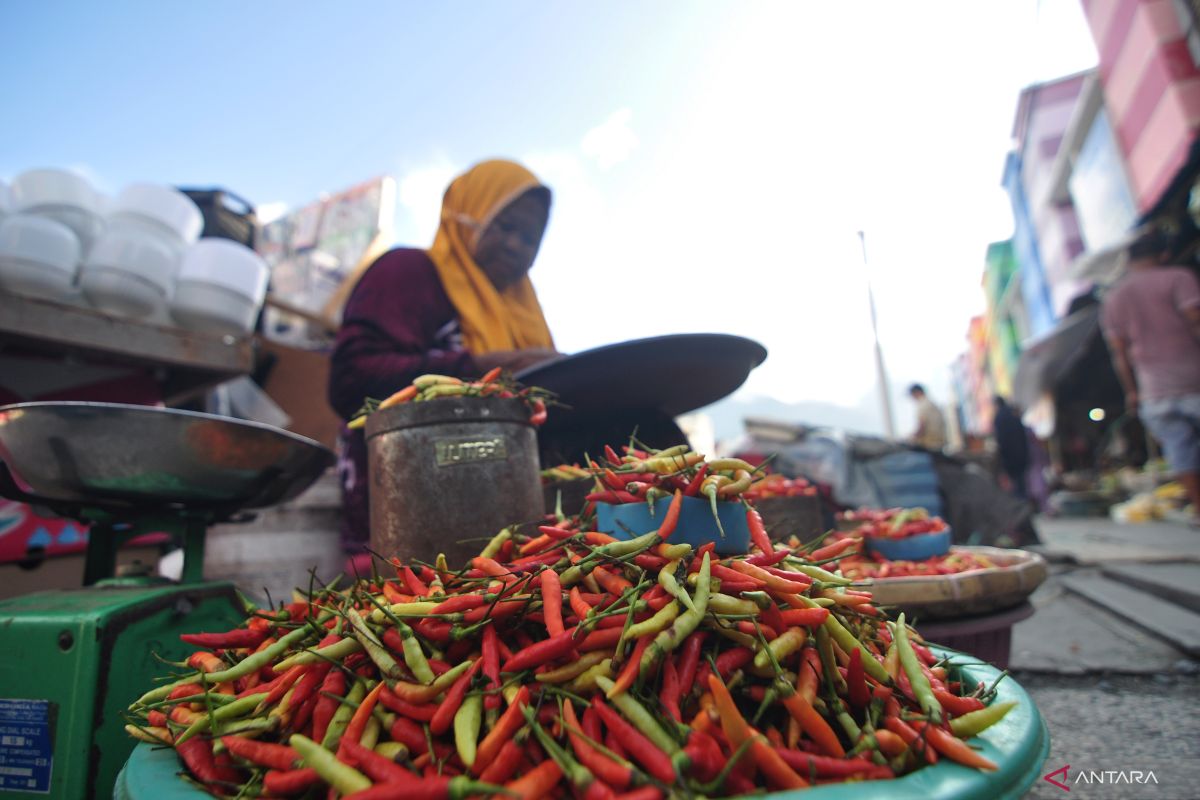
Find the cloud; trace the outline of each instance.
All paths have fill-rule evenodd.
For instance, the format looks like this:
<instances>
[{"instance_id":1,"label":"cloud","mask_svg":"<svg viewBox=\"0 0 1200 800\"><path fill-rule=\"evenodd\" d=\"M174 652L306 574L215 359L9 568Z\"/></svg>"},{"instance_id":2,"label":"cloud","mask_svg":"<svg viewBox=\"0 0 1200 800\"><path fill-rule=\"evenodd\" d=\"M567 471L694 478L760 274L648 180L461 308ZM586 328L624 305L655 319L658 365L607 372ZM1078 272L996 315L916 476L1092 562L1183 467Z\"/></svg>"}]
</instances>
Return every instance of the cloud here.
<instances>
[{"instance_id":1,"label":"cloud","mask_svg":"<svg viewBox=\"0 0 1200 800\"><path fill-rule=\"evenodd\" d=\"M398 208L397 233L399 241L419 243L432 242L438 226L443 195L447 186L465 168L444 156L438 156L432 162L402 172L397 183Z\"/></svg>"},{"instance_id":2,"label":"cloud","mask_svg":"<svg viewBox=\"0 0 1200 800\"><path fill-rule=\"evenodd\" d=\"M627 107L615 112L604 122L588 131L583 137L580 147L584 155L593 160L602 169L608 169L628 159L633 151L638 145L638 139L631 128L632 110Z\"/></svg>"},{"instance_id":3,"label":"cloud","mask_svg":"<svg viewBox=\"0 0 1200 800\"><path fill-rule=\"evenodd\" d=\"M274 202L263 203L256 206L255 211L257 219L260 225L267 225L285 216L289 210L288 203L281 201L272 201Z\"/></svg>"}]
</instances>

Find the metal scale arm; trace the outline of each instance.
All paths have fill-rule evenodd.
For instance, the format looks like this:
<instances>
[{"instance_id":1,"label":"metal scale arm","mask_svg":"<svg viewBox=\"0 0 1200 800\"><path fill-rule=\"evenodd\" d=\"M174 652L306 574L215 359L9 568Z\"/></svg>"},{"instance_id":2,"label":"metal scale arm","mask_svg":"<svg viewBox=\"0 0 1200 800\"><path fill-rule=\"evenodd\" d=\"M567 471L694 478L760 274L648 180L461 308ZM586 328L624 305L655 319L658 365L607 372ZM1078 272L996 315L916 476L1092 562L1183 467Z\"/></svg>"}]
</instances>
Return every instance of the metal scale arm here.
<instances>
[{"instance_id":1,"label":"metal scale arm","mask_svg":"<svg viewBox=\"0 0 1200 800\"><path fill-rule=\"evenodd\" d=\"M199 509L170 506L156 507L110 502L99 504L51 499L25 491L18 484L7 464L0 460L0 495L8 499L49 510L53 515L76 520L90 527L85 558L83 585L90 586L115 575L117 553L124 544L141 535L160 532L168 533L183 543L184 559L181 581L184 585L203 581L204 548L207 528L214 523L231 519L237 512L217 509Z\"/></svg>"}]
</instances>

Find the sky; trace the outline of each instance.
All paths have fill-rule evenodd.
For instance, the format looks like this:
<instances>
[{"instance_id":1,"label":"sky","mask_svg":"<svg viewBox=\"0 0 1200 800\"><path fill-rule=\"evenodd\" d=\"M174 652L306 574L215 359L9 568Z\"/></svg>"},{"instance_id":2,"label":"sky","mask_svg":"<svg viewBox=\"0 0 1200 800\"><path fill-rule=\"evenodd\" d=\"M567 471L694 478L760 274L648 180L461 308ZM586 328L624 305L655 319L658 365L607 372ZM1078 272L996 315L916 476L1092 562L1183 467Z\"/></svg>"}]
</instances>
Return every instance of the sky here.
<instances>
[{"instance_id":1,"label":"sky","mask_svg":"<svg viewBox=\"0 0 1200 800\"><path fill-rule=\"evenodd\" d=\"M1095 48L1077 0L816 3L762 0L614 0L610 2L372 2L0 3L0 70L10 77L0 91L0 181L42 165L76 168L109 194L133 180L227 187L271 214L386 173L398 180L397 238L400 244L425 247L432 241L444 185L474 161L498 155L524 161L555 191L551 220L532 277L560 351L573 352L642 336L708 331L744 335L765 345L769 357L727 403L816 404L865 432L882 432L867 297L870 280L899 433L913 428L913 411L902 389L919 380L939 402L950 399L950 364L966 347L967 322L985 306L980 283L986 245L1011 235L1012 217L1000 180L1020 88L1094 66Z\"/></svg>"}]
</instances>

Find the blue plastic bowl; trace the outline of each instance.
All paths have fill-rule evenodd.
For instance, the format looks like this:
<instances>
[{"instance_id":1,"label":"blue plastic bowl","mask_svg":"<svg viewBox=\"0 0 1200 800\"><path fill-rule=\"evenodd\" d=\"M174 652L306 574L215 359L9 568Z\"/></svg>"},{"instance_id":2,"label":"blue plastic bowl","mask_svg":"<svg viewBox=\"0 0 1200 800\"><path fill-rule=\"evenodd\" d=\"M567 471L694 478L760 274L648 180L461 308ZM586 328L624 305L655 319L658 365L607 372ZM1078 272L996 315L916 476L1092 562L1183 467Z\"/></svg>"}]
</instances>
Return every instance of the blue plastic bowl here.
<instances>
[{"instance_id":1,"label":"blue plastic bowl","mask_svg":"<svg viewBox=\"0 0 1200 800\"><path fill-rule=\"evenodd\" d=\"M919 561L948 553L952 542L951 529L948 527L942 531L915 535L899 539L891 539L883 537L866 537L866 543L869 552L891 560L904 560Z\"/></svg>"},{"instance_id":2,"label":"blue plastic bowl","mask_svg":"<svg viewBox=\"0 0 1200 800\"><path fill-rule=\"evenodd\" d=\"M745 509L739 502L717 501L717 515L724 530L723 537L714 517L709 499L683 497L678 526L670 538L670 543L687 543L696 548L710 542L716 543L715 551L723 556L748 553L750 541ZM645 502L622 504L597 503L597 529L618 538L632 538L657 529L668 510L672 498L659 498L651 507Z\"/></svg>"},{"instance_id":3,"label":"blue plastic bowl","mask_svg":"<svg viewBox=\"0 0 1200 800\"><path fill-rule=\"evenodd\" d=\"M1008 676L998 684L995 702L1017 701L1018 705L999 722L967 742L1000 767L995 773L983 772L942 759L937 765L925 767L898 779L839 784L756 796L760 800L1019 800L1040 775L1050 747L1049 733L1032 699L1016 681ZM174 751L142 743L137 746L118 777L113 800L203 800L211 796L182 780L177 774L182 766ZM969 685L981 682L991 684L1001 675L998 669L967 655L933 645L932 650L939 656L952 656L958 679Z\"/></svg>"}]
</instances>

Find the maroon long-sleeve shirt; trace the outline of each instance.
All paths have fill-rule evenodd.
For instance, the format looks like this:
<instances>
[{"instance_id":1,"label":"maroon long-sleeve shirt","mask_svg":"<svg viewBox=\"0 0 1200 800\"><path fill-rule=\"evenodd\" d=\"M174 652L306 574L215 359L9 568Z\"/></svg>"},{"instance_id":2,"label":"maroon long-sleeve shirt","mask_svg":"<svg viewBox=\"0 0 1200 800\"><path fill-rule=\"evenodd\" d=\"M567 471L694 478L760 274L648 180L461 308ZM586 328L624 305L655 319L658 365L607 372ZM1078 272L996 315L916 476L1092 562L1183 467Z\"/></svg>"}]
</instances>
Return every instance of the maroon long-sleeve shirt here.
<instances>
[{"instance_id":1,"label":"maroon long-sleeve shirt","mask_svg":"<svg viewBox=\"0 0 1200 800\"><path fill-rule=\"evenodd\" d=\"M410 383L418 374L435 373L469 378L480 373L469 353L463 347L458 317L425 250L399 248L385 253L364 273L347 302L332 355L328 394L329 403L345 420L350 418L368 396L381 400ZM339 468L343 490L342 542L347 552L359 552L369 537L369 514L367 480L367 451L362 432L343 429L339 445Z\"/></svg>"}]
</instances>

